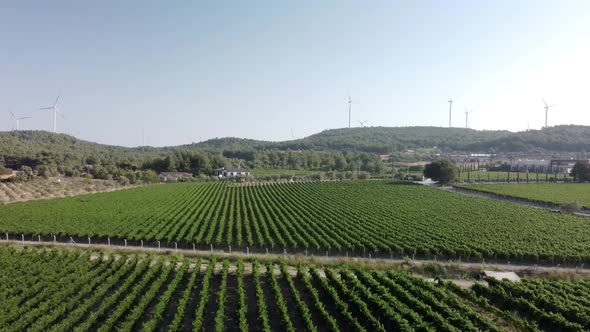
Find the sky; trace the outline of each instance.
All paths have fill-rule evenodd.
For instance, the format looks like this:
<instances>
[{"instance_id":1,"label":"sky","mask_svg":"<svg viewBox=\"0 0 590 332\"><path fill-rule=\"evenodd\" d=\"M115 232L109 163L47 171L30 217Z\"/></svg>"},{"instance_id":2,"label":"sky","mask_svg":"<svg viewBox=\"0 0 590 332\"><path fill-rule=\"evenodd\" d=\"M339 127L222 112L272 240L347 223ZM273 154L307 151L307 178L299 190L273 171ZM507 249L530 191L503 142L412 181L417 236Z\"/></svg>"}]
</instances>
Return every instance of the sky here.
<instances>
[{"instance_id":1,"label":"sky","mask_svg":"<svg viewBox=\"0 0 590 332\"><path fill-rule=\"evenodd\" d=\"M0 2L0 131L13 130L16 125L9 112L34 118L21 121L20 129L52 130L52 113L38 108L48 106L60 95L60 106L65 118L58 117L57 131L100 143L128 146L148 145L157 146L176 145L229 136L277 141L304 137L324 130L348 126L348 95L352 98L352 127L366 120L366 126L448 126L449 96L453 99L452 126L465 128L465 109L470 110L469 127L480 130L512 130L540 129L544 123L543 97L550 104L549 125L570 124L590 125L590 1L347 1L91 1L25 1Z\"/></svg>"}]
</instances>

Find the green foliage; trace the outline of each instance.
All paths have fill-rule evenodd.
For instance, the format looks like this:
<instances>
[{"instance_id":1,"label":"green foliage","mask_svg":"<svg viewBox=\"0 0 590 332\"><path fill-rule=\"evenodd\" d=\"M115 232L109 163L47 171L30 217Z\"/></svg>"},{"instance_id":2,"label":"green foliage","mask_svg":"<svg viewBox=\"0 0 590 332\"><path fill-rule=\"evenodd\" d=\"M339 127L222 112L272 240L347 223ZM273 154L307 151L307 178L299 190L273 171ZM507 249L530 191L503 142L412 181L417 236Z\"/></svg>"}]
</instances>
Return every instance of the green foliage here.
<instances>
[{"instance_id":1,"label":"green foliage","mask_svg":"<svg viewBox=\"0 0 590 332\"><path fill-rule=\"evenodd\" d=\"M571 172L571 174L576 182L590 182L590 163L586 162L577 162L574 166Z\"/></svg>"},{"instance_id":2,"label":"green foliage","mask_svg":"<svg viewBox=\"0 0 590 332\"><path fill-rule=\"evenodd\" d=\"M559 205L566 204L572 202L578 202L582 207L590 208L590 184L554 183L536 183L526 184L522 184L478 184L472 185L462 184L458 187L496 194L502 196L520 198L538 202L547 202Z\"/></svg>"},{"instance_id":3,"label":"green foliage","mask_svg":"<svg viewBox=\"0 0 590 332\"><path fill-rule=\"evenodd\" d=\"M557 152L555 153L590 151L590 126L564 125L515 133L507 131L479 131L471 129L434 127L376 127L331 129L301 139L282 142L268 142L234 138L215 139L196 144L195 147L200 147L239 151L291 150L296 151L302 150L315 151L360 151L381 154L389 154L392 150L402 152L408 149L414 150L413 155L424 156L436 156L437 149L444 152L453 151L477 151L491 153L497 153L518 152L522 153ZM395 160L403 159L405 153L397 153Z\"/></svg>"},{"instance_id":4,"label":"green foliage","mask_svg":"<svg viewBox=\"0 0 590 332\"><path fill-rule=\"evenodd\" d=\"M449 160L439 160L426 165L424 169L424 176L438 182L440 184L447 184L455 179L457 175L458 169L455 163Z\"/></svg>"},{"instance_id":5,"label":"green foliage","mask_svg":"<svg viewBox=\"0 0 590 332\"><path fill-rule=\"evenodd\" d=\"M570 262L590 262L590 231L584 218L538 209L528 209L510 203L473 198L422 186L381 181L332 181L322 182L256 184L238 185L224 182L184 183L143 187L107 193L42 201L32 201L0 206L0 233L49 235L56 234L151 241L160 240L205 246L213 244L217 247L231 245L236 250L251 246L267 247L276 252L286 248L290 252L325 251L363 255L371 254L389 257L391 251L398 256L415 254L429 259L436 255L441 258L476 260L495 258L537 263L554 259Z\"/></svg>"},{"instance_id":6,"label":"green foliage","mask_svg":"<svg viewBox=\"0 0 590 332\"><path fill-rule=\"evenodd\" d=\"M525 278L519 283L487 279L487 285L476 283L471 290L459 288L456 284L441 282L433 283L405 272L356 266L336 271L302 264L297 267L297 275L292 275L293 267L280 263L280 275L276 273L272 262L266 262L266 273L260 274L261 264L255 260L246 272L243 261L231 262L225 258L220 270L216 270L217 257L213 256L204 260L185 258L177 267L177 256L158 256L135 254L92 253L74 250L18 249L2 246L0 250L0 273L2 305L0 309L0 317L5 331L145 331L214 330L255 330L259 331L304 329L308 331L493 331L513 330L536 331L584 331L590 329L590 283L585 279L559 280ZM230 284L230 278L237 278L237 290ZM246 288L255 298L246 300ZM206 264L206 271L201 271L201 262ZM248 309L247 303L256 304Z\"/></svg>"}]
</instances>

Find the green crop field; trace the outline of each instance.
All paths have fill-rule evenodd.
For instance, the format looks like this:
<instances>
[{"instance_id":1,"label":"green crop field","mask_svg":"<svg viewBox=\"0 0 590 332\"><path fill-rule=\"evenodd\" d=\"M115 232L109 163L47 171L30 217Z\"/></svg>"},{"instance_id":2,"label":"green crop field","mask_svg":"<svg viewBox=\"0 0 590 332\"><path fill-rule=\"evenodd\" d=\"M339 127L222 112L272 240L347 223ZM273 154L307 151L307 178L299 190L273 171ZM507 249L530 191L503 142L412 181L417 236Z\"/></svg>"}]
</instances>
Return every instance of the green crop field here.
<instances>
[{"instance_id":1,"label":"green crop field","mask_svg":"<svg viewBox=\"0 0 590 332\"><path fill-rule=\"evenodd\" d=\"M487 279L488 286L477 284L473 286L473 291L476 295L485 298L493 305L500 309L516 312L519 316L529 320L542 322L542 328L549 331L590 331L590 282L586 280L574 282L561 280L531 279L525 279L520 283L505 281L498 281L494 279Z\"/></svg>"},{"instance_id":2,"label":"green crop field","mask_svg":"<svg viewBox=\"0 0 590 332\"><path fill-rule=\"evenodd\" d=\"M80 237L82 242L88 236L95 239L107 237L140 241L174 241L187 248L195 244L201 248L222 248L268 250L276 252L302 253L306 250L323 254L326 250L331 255L382 255L440 257L471 259L494 258L529 261L590 262L590 230L588 219L462 195L422 186L380 181L350 181L346 182L285 183L248 185L238 185L221 182L213 183L171 184L138 188L123 191L41 201L24 202L0 206L0 233L49 236L53 234Z\"/></svg>"},{"instance_id":3,"label":"green crop field","mask_svg":"<svg viewBox=\"0 0 590 332\"><path fill-rule=\"evenodd\" d=\"M590 207L590 184L564 184L558 183L556 184L541 183L537 184L492 184L470 185L459 185L459 187L497 194L500 195L558 204L562 204L572 202L576 202L582 206L586 207Z\"/></svg>"},{"instance_id":4,"label":"green crop field","mask_svg":"<svg viewBox=\"0 0 590 332\"><path fill-rule=\"evenodd\" d=\"M477 285L474 293L448 283L435 284L401 271L353 267L331 268L300 265L296 268L281 262L219 259L213 256L206 259L172 256L94 253L78 250L20 249L0 246L0 319L3 331L279 331L482 331L521 330L523 326L550 331L588 329L590 284L583 282L526 282L521 285L495 282L490 289ZM482 302L485 296L497 308ZM547 304L546 298L556 301ZM511 314L515 309L519 316Z\"/></svg>"}]
</instances>

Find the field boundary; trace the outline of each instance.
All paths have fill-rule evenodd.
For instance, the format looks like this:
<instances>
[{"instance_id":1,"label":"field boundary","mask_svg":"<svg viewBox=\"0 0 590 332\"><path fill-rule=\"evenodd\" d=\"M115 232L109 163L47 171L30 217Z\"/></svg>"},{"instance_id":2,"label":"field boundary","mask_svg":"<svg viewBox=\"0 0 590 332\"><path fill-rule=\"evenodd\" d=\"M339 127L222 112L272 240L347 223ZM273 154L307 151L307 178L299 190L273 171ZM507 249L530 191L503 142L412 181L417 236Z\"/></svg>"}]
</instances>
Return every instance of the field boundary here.
<instances>
[{"instance_id":1,"label":"field boundary","mask_svg":"<svg viewBox=\"0 0 590 332\"><path fill-rule=\"evenodd\" d=\"M228 251L217 249L212 250L176 248L164 246L160 247L111 244L91 243L64 242L60 241L23 240L0 238L0 245L11 245L72 248L83 249L92 249L108 251L120 251L171 254L178 254L202 257L214 256L218 257L271 259L278 260L282 259L323 263L341 263L384 264L397 265L405 263L416 265L438 264L442 266L457 267L474 270L482 270L489 269L526 272L531 274L542 273L565 273L585 275L590 276L590 267L583 263L579 265L563 265L556 262L552 265L542 264L527 264L520 261L513 265L510 261L504 262L482 260L481 262L471 261L417 258L407 257L400 258L396 257L389 258L374 256L365 257L332 255L306 255L298 253L252 252L244 252L240 250Z\"/></svg>"},{"instance_id":2,"label":"field boundary","mask_svg":"<svg viewBox=\"0 0 590 332\"><path fill-rule=\"evenodd\" d=\"M467 188L460 186L454 185L451 187L451 191L461 193L478 197L498 200L527 206L537 208L547 209L556 212L561 213L560 207L561 209L562 204L539 200L535 200L509 195L503 195L475 189L471 188ZM583 213L577 212L572 214L582 217L590 217L590 209L581 206L581 210L585 212Z\"/></svg>"}]
</instances>

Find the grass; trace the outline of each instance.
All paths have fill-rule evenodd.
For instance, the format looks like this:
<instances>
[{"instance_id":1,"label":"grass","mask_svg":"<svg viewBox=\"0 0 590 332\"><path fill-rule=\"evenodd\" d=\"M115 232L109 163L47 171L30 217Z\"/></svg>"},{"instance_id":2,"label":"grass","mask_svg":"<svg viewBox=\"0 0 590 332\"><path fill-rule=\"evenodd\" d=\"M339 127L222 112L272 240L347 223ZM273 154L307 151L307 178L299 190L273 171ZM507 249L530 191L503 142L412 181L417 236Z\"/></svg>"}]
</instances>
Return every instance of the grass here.
<instances>
[{"instance_id":1,"label":"grass","mask_svg":"<svg viewBox=\"0 0 590 332\"><path fill-rule=\"evenodd\" d=\"M562 183L533 183L531 184L488 184L466 185L460 185L460 187L507 196L521 198L558 204L563 204L571 202L575 202L585 207L590 207L590 184Z\"/></svg>"}]
</instances>

